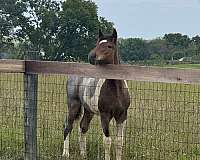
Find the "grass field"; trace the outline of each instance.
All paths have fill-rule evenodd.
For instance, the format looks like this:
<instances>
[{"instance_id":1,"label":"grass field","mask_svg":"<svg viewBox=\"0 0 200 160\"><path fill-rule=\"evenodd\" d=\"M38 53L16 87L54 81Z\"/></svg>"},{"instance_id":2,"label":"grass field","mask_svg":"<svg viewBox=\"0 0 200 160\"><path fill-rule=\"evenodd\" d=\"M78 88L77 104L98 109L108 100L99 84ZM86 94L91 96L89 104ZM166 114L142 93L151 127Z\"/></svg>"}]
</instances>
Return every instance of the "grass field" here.
<instances>
[{"instance_id":1,"label":"grass field","mask_svg":"<svg viewBox=\"0 0 200 160\"><path fill-rule=\"evenodd\" d=\"M200 64L178 64L174 65L167 65L164 67L169 67L182 68L196 69L200 69Z\"/></svg>"},{"instance_id":2,"label":"grass field","mask_svg":"<svg viewBox=\"0 0 200 160\"><path fill-rule=\"evenodd\" d=\"M194 160L200 160L200 86L196 85L173 84L128 81L131 97L131 105L128 114L128 120L126 125L125 138L123 152L123 160ZM39 75L38 98L38 159L45 160L57 160L61 159L63 143L63 124L67 110L66 101L66 81L67 77L59 75ZM0 160L6 160L15 159L19 160L23 159L24 150L23 125L23 93L23 78L22 74L6 74L0 73ZM87 137L87 151L89 160L103 159L104 156L103 151L102 133L98 117L95 117L92 122ZM74 129L69 141L71 141L70 148L71 155L70 159L80 159L78 141L78 129ZM114 143L115 126L113 121L110 128L113 142ZM112 159L115 159L115 148L113 143L112 148ZM76 124L74 128L78 128Z\"/></svg>"}]
</instances>

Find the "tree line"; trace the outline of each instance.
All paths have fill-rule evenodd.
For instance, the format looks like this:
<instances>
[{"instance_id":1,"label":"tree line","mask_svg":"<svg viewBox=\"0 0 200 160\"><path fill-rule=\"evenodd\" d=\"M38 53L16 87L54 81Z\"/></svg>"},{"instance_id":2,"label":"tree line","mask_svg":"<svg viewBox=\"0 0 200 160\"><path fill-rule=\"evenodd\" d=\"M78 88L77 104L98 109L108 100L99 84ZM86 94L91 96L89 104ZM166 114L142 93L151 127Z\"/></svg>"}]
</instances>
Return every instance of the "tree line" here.
<instances>
[{"instance_id":1,"label":"tree line","mask_svg":"<svg viewBox=\"0 0 200 160\"><path fill-rule=\"evenodd\" d=\"M37 55L40 59L46 60L67 61L87 61L88 53L95 45L99 27L105 32L111 32L114 24L103 17L98 16L98 6L93 1L79 0L30 0L0 0L0 58L3 57L17 58L22 59L27 52L31 52ZM149 63L166 62L172 60L176 60L185 57L189 57L195 60L200 60L200 38L198 35L190 38L186 35L183 35L179 33L169 33L171 34L166 34L162 37L151 40L146 40L138 38L120 38L118 42L119 52L124 63L135 63L140 62Z\"/></svg>"},{"instance_id":2,"label":"tree line","mask_svg":"<svg viewBox=\"0 0 200 160\"><path fill-rule=\"evenodd\" d=\"M200 62L200 36L198 35L195 36L191 38L190 37L186 35L182 35L181 33L168 33L170 34L166 34L162 37L151 40L145 40L137 38L120 39L119 44L119 48L123 61L126 62L135 63L140 62L154 64L159 64L171 62L174 62L181 59L185 58L187 62L188 61L195 62L197 63Z\"/></svg>"}]
</instances>

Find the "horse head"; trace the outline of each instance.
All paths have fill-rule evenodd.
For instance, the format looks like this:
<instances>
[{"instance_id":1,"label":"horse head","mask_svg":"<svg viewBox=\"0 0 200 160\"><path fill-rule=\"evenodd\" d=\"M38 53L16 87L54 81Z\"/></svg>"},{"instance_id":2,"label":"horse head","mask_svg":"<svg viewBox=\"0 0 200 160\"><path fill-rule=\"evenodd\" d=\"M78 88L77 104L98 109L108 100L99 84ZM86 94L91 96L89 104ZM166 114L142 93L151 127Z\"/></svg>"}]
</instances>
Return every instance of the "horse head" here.
<instances>
[{"instance_id":1,"label":"horse head","mask_svg":"<svg viewBox=\"0 0 200 160\"><path fill-rule=\"evenodd\" d=\"M104 35L101 30L99 30L99 34L97 42L95 48L91 50L88 57L90 64L96 65L111 64L119 64L119 59L117 49L117 33L116 29L113 29L113 33L110 35Z\"/></svg>"}]
</instances>

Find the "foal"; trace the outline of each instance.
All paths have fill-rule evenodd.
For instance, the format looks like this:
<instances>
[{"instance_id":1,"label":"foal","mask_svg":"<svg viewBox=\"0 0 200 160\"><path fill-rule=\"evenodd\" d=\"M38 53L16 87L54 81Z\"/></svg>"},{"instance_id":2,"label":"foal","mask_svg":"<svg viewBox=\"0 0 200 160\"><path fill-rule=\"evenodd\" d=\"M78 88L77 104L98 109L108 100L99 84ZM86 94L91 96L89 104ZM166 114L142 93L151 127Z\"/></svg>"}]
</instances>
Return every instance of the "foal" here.
<instances>
[{"instance_id":1,"label":"foal","mask_svg":"<svg viewBox=\"0 0 200 160\"><path fill-rule=\"evenodd\" d=\"M123 139L123 130L127 116L127 111L130 104L130 99L127 84L125 80L104 79L90 78L82 78L75 76L70 76L68 80L67 88L68 108L68 116L65 123L64 136L64 145L63 156L69 157L69 134L72 130L74 120L78 119L82 116L80 124L80 154L86 158L86 133L88 129L90 122L95 114L98 114L100 116L102 129L103 129L104 137L103 139L105 151L105 160L110 160L110 155L111 139L109 131L109 124L112 118L114 118L116 122L117 133L116 158L117 160L121 160L122 153ZM104 35L99 29L99 37L96 46L89 54L89 60L90 64L95 65L114 64L118 65L120 63L118 54L117 49L117 32L114 28L112 35Z\"/></svg>"}]
</instances>

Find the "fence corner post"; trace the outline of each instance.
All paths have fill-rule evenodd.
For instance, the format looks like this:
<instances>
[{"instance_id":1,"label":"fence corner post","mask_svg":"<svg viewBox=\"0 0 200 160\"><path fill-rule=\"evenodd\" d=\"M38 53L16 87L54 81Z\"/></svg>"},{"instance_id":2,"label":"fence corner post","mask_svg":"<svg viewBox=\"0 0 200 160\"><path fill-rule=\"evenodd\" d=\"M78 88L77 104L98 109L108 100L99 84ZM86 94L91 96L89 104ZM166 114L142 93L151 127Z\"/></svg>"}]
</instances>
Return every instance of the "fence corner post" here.
<instances>
[{"instance_id":1,"label":"fence corner post","mask_svg":"<svg viewBox=\"0 0 200 160\"><path fill-rule=\"evenodd\" d=\"M30 74L26 73L26 62L25 60L25 64L24 83L24 136L25 148L24 159L27 160L36 160L37 158L37 98L38 80L38 75L34 74Z\"/></svg>"}]
</instances>

